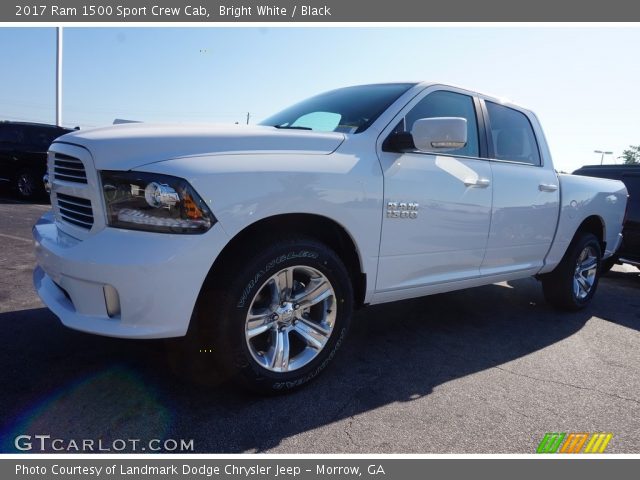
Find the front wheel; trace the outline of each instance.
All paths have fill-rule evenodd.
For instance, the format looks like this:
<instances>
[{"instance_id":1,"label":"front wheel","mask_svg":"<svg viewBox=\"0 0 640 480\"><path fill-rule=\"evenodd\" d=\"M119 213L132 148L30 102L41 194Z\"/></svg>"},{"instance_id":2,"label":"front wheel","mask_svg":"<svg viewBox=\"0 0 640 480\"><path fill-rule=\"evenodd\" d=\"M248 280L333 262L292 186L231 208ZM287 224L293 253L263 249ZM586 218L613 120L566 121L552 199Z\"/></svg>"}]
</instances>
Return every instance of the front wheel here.
<instances>
[{"instance_id":1,"label":"front wheel","mask_svg":"<svg viewBox=\"0 0 640 480\"><path fill-rule=\"evenodd\" d=\"M205 307L199 319L200 324L210 325L213 336L214 352L219 364L237 382L253 390L268 393L295 389L315 378L331 361L347 333L353 308L353 291L347 270L338 256L326 246L312 239L277 240L211 282L215 285L203 297Z\"/></svg>"},{"instance_id":2,"label":"front wheel","mask_svg":"<svg viewBox=\"0 0 640 480\"><path fill-rule=\"evenodd\" d=\"M595 235L588 233L581 233L573 240L562 260L553 272L545 275L542 279L543 290L545 298L550 304L562 309L575 311L586 307L594 295L598 284L600 274L601 250L600 243Z\"/></svg>"},{"instance_id":3,"label":"front wheel","mask_svg":"<svg viewBox=\"0 0 640 480\"><path fill-rule=\"evenodd\" d=\"M34 174L29 171L21 171L17 176L15 180L15 190L19 198L26 200L30 200L37 196L40 191L37 181Z\"/></svg>"}]
</instances>

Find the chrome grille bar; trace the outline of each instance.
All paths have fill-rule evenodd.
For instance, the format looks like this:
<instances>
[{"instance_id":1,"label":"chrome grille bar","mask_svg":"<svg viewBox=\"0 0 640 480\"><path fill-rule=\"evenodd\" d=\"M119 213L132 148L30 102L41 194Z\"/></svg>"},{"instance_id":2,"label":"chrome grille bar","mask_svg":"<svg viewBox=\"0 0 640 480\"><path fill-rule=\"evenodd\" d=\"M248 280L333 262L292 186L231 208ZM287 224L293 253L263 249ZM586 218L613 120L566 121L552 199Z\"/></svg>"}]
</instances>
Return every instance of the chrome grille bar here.
<instances>
[{"instance_id":1,"label":"chrome grille bar","mask_svg":"<svg viewBox=\"0 0 640 480\"><path fill-rule=\"evenodd\" d=\"M53 173L55 179L70 182L87 184L86 170L81 160L71 156L59 153L55 153L54 156Z\"/></svg>"},{"instance_id":2,"label":"chrome grille bar","mask_svg":"<svg viewBox=\"0 0 640 480\"><path fill-rule=\"evenodd\" d=\"M57 193L56 197L59 214L61 219L64 221L82 228L91 229L94 221L93 212L90 200L72 196L67 194Z\"/></svg>"}]
</instances>

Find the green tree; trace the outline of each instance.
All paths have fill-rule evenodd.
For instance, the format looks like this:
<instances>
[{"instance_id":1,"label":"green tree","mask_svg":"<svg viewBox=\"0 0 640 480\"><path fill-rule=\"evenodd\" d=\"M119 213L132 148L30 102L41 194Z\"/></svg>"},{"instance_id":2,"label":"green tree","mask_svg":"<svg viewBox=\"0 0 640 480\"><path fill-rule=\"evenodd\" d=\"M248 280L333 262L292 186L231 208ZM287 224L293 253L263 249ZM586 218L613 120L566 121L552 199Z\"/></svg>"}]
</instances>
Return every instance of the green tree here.
<instances>
[{"instance_id":1,"label":"green tree","mask_svg":"<svg viewBox=\"0 0 640 480\"><path fill-rule=\"evenodd\" d=\"M635 146L631 146L627 149L623 151L622 155L619 158L623 159L625 164L631 165L632 164L640 164L640 145Z\"/></svg>"}]
</instances>

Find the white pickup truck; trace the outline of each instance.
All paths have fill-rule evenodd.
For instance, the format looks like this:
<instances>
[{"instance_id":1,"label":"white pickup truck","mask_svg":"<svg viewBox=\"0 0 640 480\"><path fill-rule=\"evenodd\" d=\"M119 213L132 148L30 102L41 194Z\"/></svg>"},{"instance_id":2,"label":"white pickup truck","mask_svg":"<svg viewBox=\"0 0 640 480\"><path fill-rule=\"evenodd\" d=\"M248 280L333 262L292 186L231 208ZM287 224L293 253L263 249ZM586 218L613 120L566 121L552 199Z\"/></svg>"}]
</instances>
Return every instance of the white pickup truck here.
<instances>
[{"instance_id":1,"label":"white pickup truck","mask_svg":"<svg viewBox=\"0 0 640 480\"><path fill-rule=\"evenodd\" d=\"M33 228L37 261L33 284L44 302L67 327L113 337L154 338L194 335L226 371L243 384L261 391L293 389L314 378L327 366L345 337L354 308L531 276L540 279L548 302L565 309L584 308L596 291L601 260L612 255L619 246L628 192L620 181L556 174L540 124L533 112L478 93L434 83L393 83L347 87L316 96L274 115L257 126L215 126L129 124L74 132L58 138L49 150L47 179L53 208Z\"/></svg>"}]
</instances>

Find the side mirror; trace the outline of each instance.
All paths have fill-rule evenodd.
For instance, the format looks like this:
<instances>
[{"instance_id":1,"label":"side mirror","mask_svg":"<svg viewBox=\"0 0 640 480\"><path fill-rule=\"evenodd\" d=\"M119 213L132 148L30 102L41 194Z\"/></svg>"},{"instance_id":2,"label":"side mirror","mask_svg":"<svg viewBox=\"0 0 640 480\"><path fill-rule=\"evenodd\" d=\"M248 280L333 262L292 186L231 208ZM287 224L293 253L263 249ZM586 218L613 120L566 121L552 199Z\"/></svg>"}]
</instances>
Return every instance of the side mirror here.
<instances>
[{"instance_id":1,"label":"side mirror","mask_svg":"<svg viewBox=\"0 0 640 480\"><path fill-rule=\"evenodd\" d=\"M467 142L467 119L458 117L436 117L419 119L414 122L411 132L416 149L423 152L441 151L442 152L459 149L465 146Z\"/></svg>"}]
</instances>

